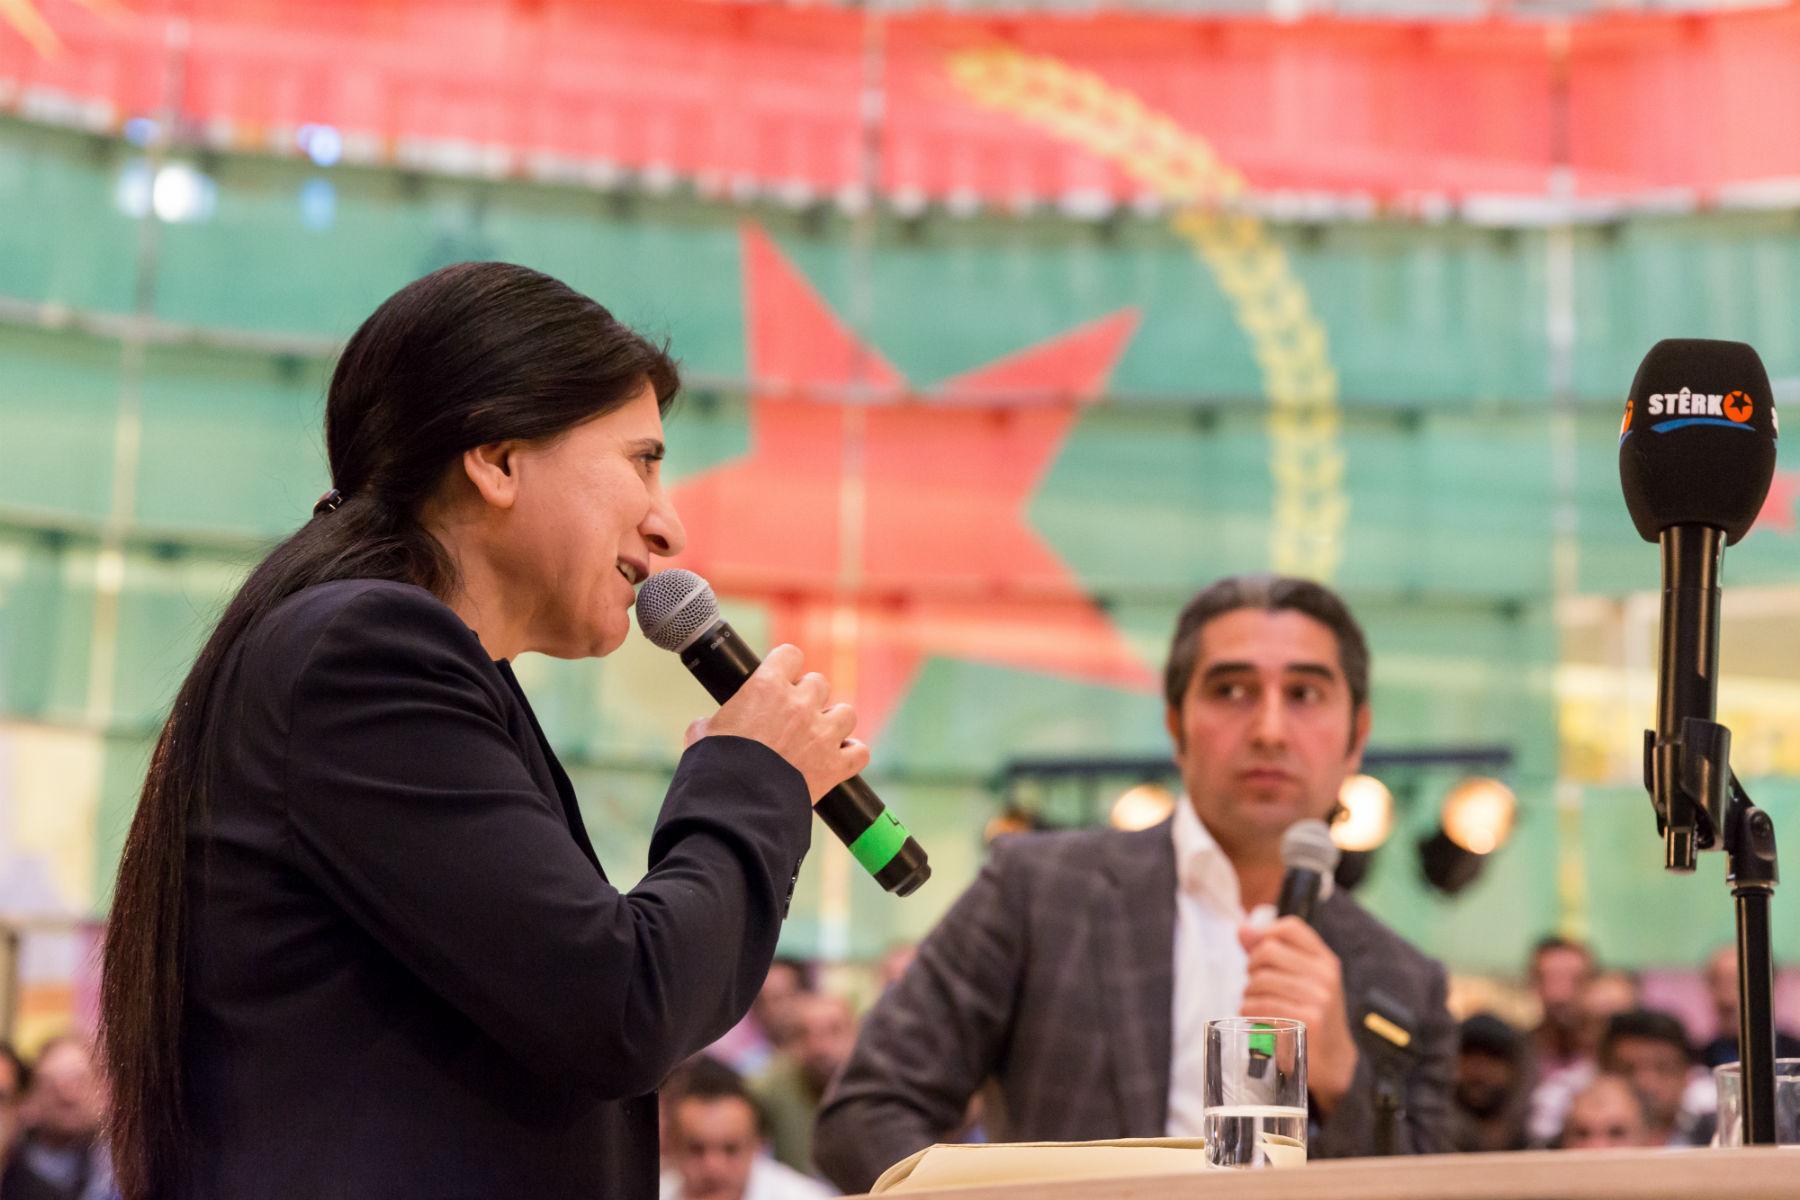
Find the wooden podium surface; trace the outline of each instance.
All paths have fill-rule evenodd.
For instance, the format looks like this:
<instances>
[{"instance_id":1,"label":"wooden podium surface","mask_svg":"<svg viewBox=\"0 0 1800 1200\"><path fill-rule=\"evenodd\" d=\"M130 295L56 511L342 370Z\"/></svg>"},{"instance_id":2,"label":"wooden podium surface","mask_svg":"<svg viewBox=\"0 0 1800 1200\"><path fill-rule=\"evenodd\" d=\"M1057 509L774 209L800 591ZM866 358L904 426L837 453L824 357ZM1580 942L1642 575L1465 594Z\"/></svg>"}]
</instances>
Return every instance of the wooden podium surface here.
<instances>
[{"instance_id":1,"label":"wooden podium surface","mask_svg":"<svg viewBox=\"0 0 1800 1200\"><path fill-rule=\"evenodd\" d=\"M1350 1200L1704 1200L1800 1200L1800 1148L1751 1148L1724 1150L1555 1151L1322 1161L1289 1171L1216 1171L1193 1174L933 1189L895 1193L895 1197L943 1197L947 1200Z\"/></svg>"}]
</instances>

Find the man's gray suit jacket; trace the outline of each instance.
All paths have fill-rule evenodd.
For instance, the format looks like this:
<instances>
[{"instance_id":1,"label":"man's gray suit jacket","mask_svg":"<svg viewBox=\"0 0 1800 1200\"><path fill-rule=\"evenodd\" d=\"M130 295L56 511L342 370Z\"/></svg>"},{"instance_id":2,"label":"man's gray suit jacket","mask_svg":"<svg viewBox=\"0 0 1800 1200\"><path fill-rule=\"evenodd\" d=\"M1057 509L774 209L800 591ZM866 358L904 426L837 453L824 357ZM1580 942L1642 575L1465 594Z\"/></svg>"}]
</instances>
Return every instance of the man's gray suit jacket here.
<instances>
[{"instance_id":1,"label":"man's gray suit jacket","mask_svg":"<svg viewBox=\"0 0 1800 1200\"><path fill-rule=\"evenodd\" d=\"M814 1154L828 1177L850 1192L864 1192L886 1167L960 1128L970 1097L990 1078L998 1085L999 1112L984 1117L992 1140L1025 1141L1161 1136L1165 1133L1172 1047L1176 870L1170 825L1137 832L1094 830L1015 836L997 841L979 876L920 947L915 963L882 997L863 1025L854 1053L821 1109ZM1371 989L1378 989L1414 1013L1414 1055L1402 1066L1404 1114L1397 1142L1402 1153L1446 1150L1457 1032L1445 1008L1446 972L1339 892L1319 906L1314 925L1341 961L1348 1015L1356 1029ZM1310 1142L1311 1157L1358 1156L1375 1150L1374 1036L1358 1029L1359 1063L1351 1088Z\"/></svg>"}]
</instances>

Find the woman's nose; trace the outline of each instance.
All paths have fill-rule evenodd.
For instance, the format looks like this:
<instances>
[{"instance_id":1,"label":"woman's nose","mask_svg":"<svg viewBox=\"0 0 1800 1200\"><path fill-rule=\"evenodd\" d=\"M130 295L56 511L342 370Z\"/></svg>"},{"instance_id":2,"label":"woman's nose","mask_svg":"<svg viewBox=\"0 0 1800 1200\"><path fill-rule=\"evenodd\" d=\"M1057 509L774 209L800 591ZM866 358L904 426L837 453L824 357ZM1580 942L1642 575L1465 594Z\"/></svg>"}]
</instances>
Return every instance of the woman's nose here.
<instances>
[{"instance_id":1,"label":"woman's nose","mask_svg":"<svg viewBox=\"0 0 1800 1200\"><path fill-rule=\"evenodd\" d=\"M659 489L648 513L640 528L652 554L665 557L677 556L685 547L687 540L685 530L680 518L667 494Z\"/></svg>"}]
</instances>

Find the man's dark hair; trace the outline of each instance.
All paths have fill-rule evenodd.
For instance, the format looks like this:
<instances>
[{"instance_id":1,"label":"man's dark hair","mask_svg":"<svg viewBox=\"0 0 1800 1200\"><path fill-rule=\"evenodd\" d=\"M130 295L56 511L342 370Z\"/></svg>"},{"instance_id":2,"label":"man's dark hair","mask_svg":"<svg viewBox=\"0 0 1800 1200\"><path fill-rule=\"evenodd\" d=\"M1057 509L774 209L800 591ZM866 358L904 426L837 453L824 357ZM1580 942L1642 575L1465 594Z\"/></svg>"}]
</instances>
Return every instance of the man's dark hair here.
<instances>
[{"instance_id":1,"label":"man's dark hair","mask_svg":"<svg viewBox=\"0 0 1800 1200\"><path fill-rule=\"evenodd\" d=\"M1479 1054L1509 1062L1517 1062L1524 1046L1522 1035L1508 1023L1492 1013L1476 1013L1462 1022L1459 1031L1460 1052L1466 1054Z\"/></svg>"},{"instance_id":2,"label":"man's dark hair","mask_svg":"<svg viewBox=\"0 0 1800 1200\"><path fill-rule=\"evenodd\" d=\"M1685 1060L1693 1061L1693 1050L1685 1029L1679 1019L1667 1012L1641 1008L1616 1014L1609 1019L1599 1050L1599 1061L1603 1069L1610 1060L1617 1042L1624 1038L1663 1042L1679 1050Z\"/></svg>"},{"instance_id":3,"label":"man's dark hair","mask_svg":"<svg viewBox=\"0 0 1800 1200\"><path fill-rule=\"evenodd\" d=\"M1170 708L1179 711L1197 664L1202 628L1213 619L1244 608L1270 612L1294 611L1315 619L1332 631L1337 641L1340 665L1350 692L1353 712L1361 709L1369 697L1370 657L1364 633L1342 599L1328 587L1310 580L1267 574L1222 577L1190 599L1178 619L1164 673L1165 698Z\"/></svg>"},{"instance_id":4,"label":"man's dark hair","mask_svg":"<svg viewBox=\"0 0 1800 1200\"><path fill-rule=\"evenodd\" d=\"M681 1102L692 1099L706 1101L737 1099L743 1101L751 1110L758 1137L768 1136L767 1117L761 1104L748 1088L741 1074L724 1062L707 1054L700 1054L691 1058L672 1074L662 1088L665 1111L672 1116Z\"/></svg>"}]
</instances>

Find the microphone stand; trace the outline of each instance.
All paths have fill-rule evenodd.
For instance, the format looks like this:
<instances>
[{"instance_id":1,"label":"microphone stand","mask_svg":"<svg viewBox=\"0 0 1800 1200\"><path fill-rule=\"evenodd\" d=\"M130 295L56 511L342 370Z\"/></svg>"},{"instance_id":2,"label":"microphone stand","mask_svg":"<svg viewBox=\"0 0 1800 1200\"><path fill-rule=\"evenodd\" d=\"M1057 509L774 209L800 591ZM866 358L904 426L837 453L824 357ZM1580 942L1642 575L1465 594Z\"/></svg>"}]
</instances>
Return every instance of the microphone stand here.
<instances>
[{"instance_id":1,"label":"microphone stand","mask_svg":"<svg viewBox=\"0 0 1800 1200\"><path fill-rule=\"evenodd\" d=\"M1778 869L1774 824L1766 811L1756 808L1733 773L1729 773L1724 839L1727 856L1726 880L1736 900L1740 1047L1743 1144L1777 1145L1773 989L1770 910Z\"/></svg>"},{"instance_id":2,"label":"microphone stand","mask_svg":"<svg viewBox=\"0 0 1800 1200\"><path fill-rule=\"evenodd\" d=\"M1712 713L1711 684L1717 677L1718 574L1724 541L1723 531L1706 526L1674 526L1662 531L1663 585L1661 620L1661 662L1670 665L1659 700L1659 730L1646 730L1644 775L1665 844L1665 869L1683 873L1693 872L1697 850L1723 849L1727 856L1726 880L1736 901L1742 1142L1746 1145L1776 1145L1773 991L1770 903L1779 876L1774 827L1767 813L1755 806L1729 767L1730 730L1713 720L1679 715L1699 708ZM1693 592L1700 619L1685 627L1674 620L1676 592Z\"/></svg>"}]
</instances>

